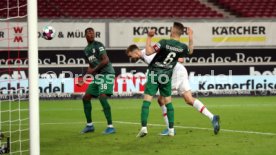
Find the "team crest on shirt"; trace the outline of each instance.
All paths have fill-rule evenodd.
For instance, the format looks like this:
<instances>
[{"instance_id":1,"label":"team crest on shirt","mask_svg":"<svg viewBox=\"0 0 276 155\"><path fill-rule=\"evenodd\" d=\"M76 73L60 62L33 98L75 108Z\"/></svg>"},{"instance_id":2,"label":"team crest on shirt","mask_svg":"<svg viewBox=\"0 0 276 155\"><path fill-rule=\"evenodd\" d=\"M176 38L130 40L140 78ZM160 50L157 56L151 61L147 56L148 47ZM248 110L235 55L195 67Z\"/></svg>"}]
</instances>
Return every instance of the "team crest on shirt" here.
<instances>
[{"instance_id":1,"label":"team crest on shirt","mask_svg":"<svg viewBox=\"0 0 276 155\"><path fill-rule=\"evenodd\" d=\"M99 47L99 51L104 51L104 47Z\"/></svg>"},{"instance_id":2,"label":"team crest on shirt","mask_svg":"<svg viewBox=\"0 0 276 155\"><path fill-rule=\"evenodd\" d=\"M97 60L95 56L93 55L92 55L88 57L89 62L91 63Z\"/></svg>"}]
</instances>

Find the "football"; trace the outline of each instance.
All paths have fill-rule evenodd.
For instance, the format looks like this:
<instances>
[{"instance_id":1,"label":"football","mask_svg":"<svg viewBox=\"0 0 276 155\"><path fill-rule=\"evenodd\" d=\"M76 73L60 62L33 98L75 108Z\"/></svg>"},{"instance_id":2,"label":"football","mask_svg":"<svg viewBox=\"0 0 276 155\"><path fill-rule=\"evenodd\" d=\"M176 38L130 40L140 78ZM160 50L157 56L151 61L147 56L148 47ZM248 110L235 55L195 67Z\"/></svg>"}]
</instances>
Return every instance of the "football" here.
<instances>
[{"instance_id":1,"label":"football","mask_svg":"<svg viewBox=\"0 0 276 155\"><path fill-rule=\"evenodd\" d=\"M44 26L43 29L43 38L47 40L52 40L55 36L55 31L54 27L50 26Z\"/></svg>"}]
</instances>

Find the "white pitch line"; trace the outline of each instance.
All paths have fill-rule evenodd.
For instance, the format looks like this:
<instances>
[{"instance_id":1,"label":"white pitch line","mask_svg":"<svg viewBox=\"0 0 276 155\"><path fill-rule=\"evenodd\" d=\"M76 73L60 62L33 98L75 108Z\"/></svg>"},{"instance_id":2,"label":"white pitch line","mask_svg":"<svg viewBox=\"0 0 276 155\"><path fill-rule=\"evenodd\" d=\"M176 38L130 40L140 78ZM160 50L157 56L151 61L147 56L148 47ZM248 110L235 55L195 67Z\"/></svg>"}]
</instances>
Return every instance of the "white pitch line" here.
<instances>
[{"instance_id":1,"label":"white pitch line","mask_svg":"<svg viewBox=\"0 0 276 155\"><path fill-rule=\"evenodd\" d=\"M220 131L236 133L250 134L263 135L276 136L276 133L263 132L249 131L238 130L224 129L220 129ZM40 123L40 125L65 125L80 124L84 124L84 122L65 122L55 123L49 122L47 123ZM191 127L193 126L173 126L176 128L188 129L203 130L208 130L213 131L213 129L211 128ZM140 123L131 122L117 121L112 121L115 123L121 124L136 125L140 125ZM157 124L149 124L147 125L152 126L164 127L167 125ZM102 124L107 122L92 122L94 123L98 123Z\"/></svg>"},{"instance_id":2,"label":"white pitch line","mask_svg":"<svg viewBox=\"0 0 276 155\"><path fill-rule=\"evenodd\" d=\"M251 131L234 130L227 129L220 129L220 131L231 132L238 133L253 134L265 135L269 135L276 136L276 133L259 132ZM213 131L213 129L211 128L203 128L199 127L185 126L173 126L176 128L190 129L203 130L209 130ZM115 121L114 122L122 124L127 124L140 125L140 123L127 122ZM158 124L149 124L147 125L154 126L164 126L166 125Z\"/></svg>"},{"instance_id":3,"label":"white pitch line","mask_svg":"<svg viewBox=\"0 0 276 155\"><path fill-rule=\"evenodd\" d=\"M220 108L237 107L242 107L240 108L247 107L275 107L276 105L276 104L243 104L239 105L209 105L206 107L211 108ZM83 111L83 109L81 108L70 109L58 108L54 108L50 109L45 109L39 110L43 112L52 111ZM137 109L137 107L114 107L113 109L121 110L128 109ZM190 109L191 107L192 106L184 105L174 105L174 107L179 108L185 108ZM153 109L158 109L161 107L157 106L159 107L155 106L157 107L150 107ZM101 108L97 108L97 110L101 110Z\"/></svg>"}]
</instances>

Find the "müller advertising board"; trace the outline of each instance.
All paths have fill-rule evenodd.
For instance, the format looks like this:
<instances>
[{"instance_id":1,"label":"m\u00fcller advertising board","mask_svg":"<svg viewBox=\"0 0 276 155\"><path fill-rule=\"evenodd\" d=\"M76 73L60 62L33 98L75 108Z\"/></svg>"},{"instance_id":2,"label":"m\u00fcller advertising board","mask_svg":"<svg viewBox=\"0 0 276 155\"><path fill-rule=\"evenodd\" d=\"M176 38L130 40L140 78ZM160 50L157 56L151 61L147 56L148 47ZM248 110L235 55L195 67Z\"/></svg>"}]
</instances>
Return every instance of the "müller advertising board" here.
<instances>
[{"instance_id":1,"label":"m\u00fcller advertising board","mask_svg":"<svg viewBox=\"0 0 276 155\"><path fill-rule=\"evenodd\" d=\"M38 23L38 29L39 47L44 48L82 48L86 46L86 43L84 31L87 27L93 27L95 30L95 38L109 48L125 48L131 44L136 44L141 47L144 47L147 35L148 29L156 29L156 34L152 41L157 43L160 39L169 38L172 22L164 20L152 20L151 22L143 20L132 22L123 20L114 22L115 21L102 21L96 22L92 20L87 21L47 21L42 21ZM210 47L214 48L225 47L243 47L276 46L276 22L272 21L226 21L206 21L202 21L192 22L182 21L185 27L185 31L183 37L181 37L181 41L186 43L188 42L187 31L187 27L191 27L194 32L194 43L196 47ZM0 22L0 40L1 42L0 47L5 48L10 48L15 49L27 47L27 22ZM42 31L43 27L49 25L54 27L56 31L56 36L50 41L42 38Z\"/></svg>"},{"instance_id":2,"label":"m\u00fcller advertising board","mask_svg":"<svg viewBox=\"0 0 276 155\"><path fill-rule=\"evenodd\" d=\"M72 47L77 48L84 48L87 44L85 37L85 33L84 30L89 27L93 27L95 30L95 38L104 44L106 40L105 23L83 22L38 22L38 46L44 48L68 48ZM0 48L8 48L23 49L27 47L28 40L27 39L28 34L27 33L27 22L11 22L7 23L3 22L0 22L0 42L1 40ZM53 26L56 32L55 37L51 40L46 40L42 38L42 31L43 27L49 25Z\"/></svg>"}]
</instances>

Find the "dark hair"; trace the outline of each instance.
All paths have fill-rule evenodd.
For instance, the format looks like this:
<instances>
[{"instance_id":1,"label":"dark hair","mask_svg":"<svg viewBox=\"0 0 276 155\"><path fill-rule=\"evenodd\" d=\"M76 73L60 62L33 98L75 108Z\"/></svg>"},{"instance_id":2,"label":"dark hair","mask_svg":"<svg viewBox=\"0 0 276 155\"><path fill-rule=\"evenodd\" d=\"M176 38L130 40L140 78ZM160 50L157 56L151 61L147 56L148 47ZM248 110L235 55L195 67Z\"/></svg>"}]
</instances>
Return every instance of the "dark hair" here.
<instances>
[{"instance_id":1,"label":"dark hair","mask_svg":"<svg viewBox=\"0 0 276 155\"><path fill-rule=\"evenodd\" d=\"M176 28L179 36L183 34L184 32L184 28L183 24L182 24L178 22L174 22L173 25L174 28Z\"/></svg>"},{"instance_id":2,"label":"dark hair","mask_svg":"<svg viewBox=\"0 0 276 155\"><path fill-rule=\"evenodd\" d=\"M91 27L89 27L85 29L85 33L86 35L87 31L90 31L88 30L93 31L95 30Z\"/></svg>"},{"instance_id":3,"label":"dark hair","mask_svg":"<svg viewBox=\"0 0 276 155\"><path fill-rule=\"evenodd\" d=\"M131 45L127 48L126 53L127 55L129 52L133 52L134 50L139 49L137 45L133 44Z\"/></svg>"}]
</instances>

